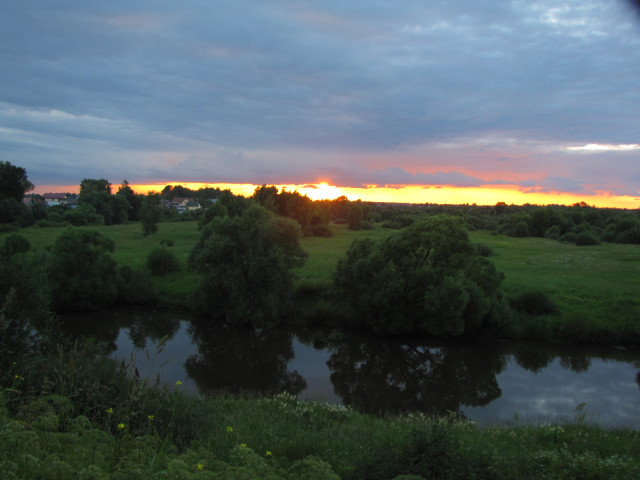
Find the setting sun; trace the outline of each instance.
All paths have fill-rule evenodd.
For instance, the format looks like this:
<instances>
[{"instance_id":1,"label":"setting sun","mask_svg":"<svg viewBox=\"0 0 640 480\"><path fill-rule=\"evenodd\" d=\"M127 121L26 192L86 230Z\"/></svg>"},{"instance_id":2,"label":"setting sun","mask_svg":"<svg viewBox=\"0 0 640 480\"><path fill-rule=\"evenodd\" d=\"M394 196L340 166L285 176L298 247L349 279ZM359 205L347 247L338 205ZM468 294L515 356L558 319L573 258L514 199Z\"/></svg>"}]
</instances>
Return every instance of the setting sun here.
<instances>
[{"instance_id":1,"label":"setting sun","mask_svg":"<svg viewBox=\"0 0 640 480\"><path fill-rule=\"evenodd\" d=\"M296 188L300 193L307 196L313 200L332 200L341 196L345 195L344 191L338 187L329 185L325 182L319 184L307 185Z\"/></svg>"}]
</instances>

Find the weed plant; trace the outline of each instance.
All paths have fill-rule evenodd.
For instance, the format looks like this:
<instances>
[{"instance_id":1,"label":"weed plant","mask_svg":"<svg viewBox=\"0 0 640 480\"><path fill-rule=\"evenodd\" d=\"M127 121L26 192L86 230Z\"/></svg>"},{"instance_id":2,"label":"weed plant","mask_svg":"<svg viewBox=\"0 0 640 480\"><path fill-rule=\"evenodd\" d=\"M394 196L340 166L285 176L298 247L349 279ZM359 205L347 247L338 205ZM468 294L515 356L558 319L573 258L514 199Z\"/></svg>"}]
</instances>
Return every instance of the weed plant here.
<instances>
[{"instance_id":1,"label":"weed plant","mask_svg":"<svg viewBox=\"0 0 640 480\"><path fill-rule=\"evenodd\" d=\"M47 478L64 479L87 478L145 478L388 479L474 478L497 479L544 478L637 478L640 474L640 436L635 429L609 430L585 423L584 406L578 406L575 418L556 424L537 426L517 421L510 425L481 428L471 422L455 417L433 418L422 415L407 415L382 418L365 415L343 406L298 401L293 395L282 394L266 398L220 396L206 397L183 394L180 381L172 385L140 380L130 365L107 358L93 342L79 342L65 346L60 339L40 341L24 339L33 345L18 350L0 386L0 475L4 478Z\"/></svg>"}]
</instances>

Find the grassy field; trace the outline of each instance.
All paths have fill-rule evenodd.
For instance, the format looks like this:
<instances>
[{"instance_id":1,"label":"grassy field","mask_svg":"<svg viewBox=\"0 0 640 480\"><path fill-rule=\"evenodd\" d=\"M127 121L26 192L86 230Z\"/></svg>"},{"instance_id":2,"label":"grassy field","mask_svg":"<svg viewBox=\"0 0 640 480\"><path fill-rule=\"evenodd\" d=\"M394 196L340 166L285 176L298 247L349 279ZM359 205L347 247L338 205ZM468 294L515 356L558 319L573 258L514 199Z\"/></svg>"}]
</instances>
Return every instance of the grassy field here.
<instances>
[{"instance_id":1,"label":"grassy field","mask_svg":"<svg viewBox=\"0 0 640 480\"><path fill-rule=\"evenodd\" d=\"M558 313L542 318L529 319L525 334L544 338L557 336L587 341L615 342L619 339L607 335L607 331L625 332L624 336L640 340L640 246L603 243L598 246L583 247L541 238L517 238L495 235L482 231L469 232L472 242L488 245L493 251L491 259L506 276L503 286L508 295L516 295L520 292L534 290L547 294L558 307ZM172 242L171 248L184 266L189 253L199 238L196 222L160 223L158 234L145 238L139 223L95 228L114 240L116 245L114 256L120 266L143 267L149 252L167 242ZM395 231L386 229L349 231L346 225L330 225L335 235L331 238L307 237L302 239L303 248L310 254L307 263L297 271L298 287L313 292L321 292L329 286L337 263L354 239L367 237L381 239ZM153 281L165 305L180 307L196 284L198 279L185 270ZM64 228L40 228L35 226L19 231L36 248L44 248L52 244Z\"/></svg>"},{"instance_id":2,"label":"grassy field","mask_svg":"<svg viewBox=\"0 0 640 480\"><path fill-rule=\"evenodd\" d=\"M541 238L518 238L491 235L487 232L471 232L471 240L489 245L493 250L491 259L499 270L505 273L504 287L507 292L513 294L528 290L538 290L547 294L558 307L558 313L540 321L562 324L561 329L568 338L592 341L616 341L607 337L607 331L624 331L631 335L640 336L640 246L604 243L598 246L583 247Z\"/></svg>"},{"instance_id":3,"label":"grassy field","mask_svg":"<svg viewBox=\"0 0 640 480\"><path fill-rule=\"evenodd\" d=\"M399 417L377 418L344 407L298 401L287 394L262 399L219 396L190 396L180 393L180 384L150 386L125 365L96 354L91 346L48 345L33 357L25 351L0 372L0 478L114 478L140 478L262 478L296 480L376 479L415 480L434 478L466 479L579 478L640 478L640 436L636 429L606 429L586 423L579 407L574 417L554 425L531 425L524 422L483 428L457 418L429 418L418 414ZM640 282L640 247L605 244L595 247L579 247L536 238L516 239L472 231L472 241L484 243L493 249L492 261L507 275L503 287L512 294L534 288L548 293L559 306L562 313L535 321L540 323L559 322L563 316L577 319L576 324L613 325L614 330L622 319L637 329L639 302L637 293ZM196 223L165 223L154 237L144 237L139 224L98 228L117 243L114 256L120 265L143 266L149 252L168 240L183 264L199 236ZM310 255L308 263L298 271L300 285L328 286L336 263L353 239L364 236L380 239L393 232L380 229L354 232L335 224L333 238L305 238L302 243ZM195 281L186 269L156 284L172 297L164 301L177 303ZM32 228L20 231L39 250L52 244L62 228ZM5 336L0 334L0 351L5 351Z\"/></svg>"},{"instance_id":4,"label":"grassy field","mask_svg":"<svg viewBox=\"0 0 640 480\"><path fill-rule=\"evenodd\" d=\"M453 416L435 418L417 414L395 417L373 417L342 406L299 401L292 395L282 394L266 398L246 398L226 396L190 396L181 393L180 385L151 387L120 364L76 346L71 348L47 348L42 358L19 358L4 378L12 387L0 391L0 476L4 479L131 479L170 478L174 479L371 480L483 479L504 480L552 478L557 479L636 479L640 474L640 437L636 429L607 429L586 423L582 410L576 409L575 417L552 425L532 425L525 422L483 427Z\"/></svg>"}]
</instances>

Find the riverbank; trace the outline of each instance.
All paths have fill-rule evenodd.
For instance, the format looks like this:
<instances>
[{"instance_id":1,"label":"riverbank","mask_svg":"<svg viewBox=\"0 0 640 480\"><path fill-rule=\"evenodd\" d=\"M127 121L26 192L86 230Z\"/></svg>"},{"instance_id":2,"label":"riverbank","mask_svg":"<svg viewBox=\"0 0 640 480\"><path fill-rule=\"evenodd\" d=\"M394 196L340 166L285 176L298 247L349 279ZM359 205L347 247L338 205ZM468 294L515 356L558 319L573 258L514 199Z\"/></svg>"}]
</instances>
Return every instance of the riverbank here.
<instances>
[{"instance_id":1,"label":"riverbank","mask_svg":"<svg viewBox=\"0 0 640 480\"><path fill-rule=\"evenodd\" d=\"M502 286L505 296L512 305L526 305L512 310L499 335L512 338L527 338L558 342L589 342L613 344L640 344L640 298L637 293L640 282L640 246L605 243L584 247L542 238L514 238L483 231L471 231L471 242L483 244L493 253L488 257L505 276ZM115 248L113 255L119 266L144 271L148 253L164 245L179 261L182 269L160 276L147 276L155 297L154 304L166 308L187 311L190 294L199 283L199 277L186 269L187 257L200 237L196 222L161 223L155 236L144 236L138 223L91 228L114 240ZM302 324L341 325L345 310L329 296L335 266L355 238L381 239L396 231L378 226L370 230L351 231L344 225L331 224L332 238L304 237L301 244L310 255L305 265L296 271L296 317L288 320ZM43 250L51 246L64 227L41 228L33 226L19 231L36 249ZM545 309L537 308L541 301L545 302Z\"/></svg>"},{"instance_id":2,"label":"riverbank","mask_svg":"<svg viewBox=\"0 0 640 480\"><path fill-rule=\"evenodd\" d=\"M19 357L4 377L12 386L0 390L0 470L5 478L225 478L320 479L467 478L516 479L527 478L637 478L640 473L640 435L634 429L607 429L585 423L583 407L578 406L573 417L552 425L531 425L515 418L511 425L479 427L472 423L455 417L433 418L418 415L374 417L344 407L298 401L287 393L266 398L251 398L223 395L206 397L183 394L180 380L170 385L153 385L137 378L134 369L96 354L94 349L77 345L69 348L47 346L38 353Z\"/></svg>"}]
</instances>

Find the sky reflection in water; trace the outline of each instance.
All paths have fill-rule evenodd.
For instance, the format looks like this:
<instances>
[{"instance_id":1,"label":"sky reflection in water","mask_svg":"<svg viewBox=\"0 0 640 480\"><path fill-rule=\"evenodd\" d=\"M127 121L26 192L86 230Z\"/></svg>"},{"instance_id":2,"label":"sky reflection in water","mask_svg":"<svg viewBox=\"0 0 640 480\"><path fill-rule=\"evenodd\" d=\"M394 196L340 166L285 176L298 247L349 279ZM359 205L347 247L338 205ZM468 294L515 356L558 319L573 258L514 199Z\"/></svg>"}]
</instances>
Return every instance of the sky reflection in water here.
<instances>
[{"instance_id":1,"label":"sky reflection in water","mask_svg":"<svg viewBox=\"0 0 640 480\"><path fill-rule=\"evenodd\" d=\"M122 327L112 343L113 355L129 361L132 357L140 375L154 380L159 373L161 380L189 392L237 391L251 390L256 386L264 395L286 390L302 399L351 404L355 408L372 413L420 410L435 414L456 411L480 423L512 422L516 414L521 421L543 422L573 419L577 405L586 402L587 419L609 426L625 425L640 426L640 392L637 377L640 366L640 352L603 347L589 348L526 343L412 343L399 340L385 340L364 335L318 337L302 335L303 341L291 332L219 331L213 333L190 328L188 322L179 321L179 328L173 325L173 335L159 348L160 333L156 331L154 339L140 337L146 329L142 327Z\"/></svg>"}]
</instances>

